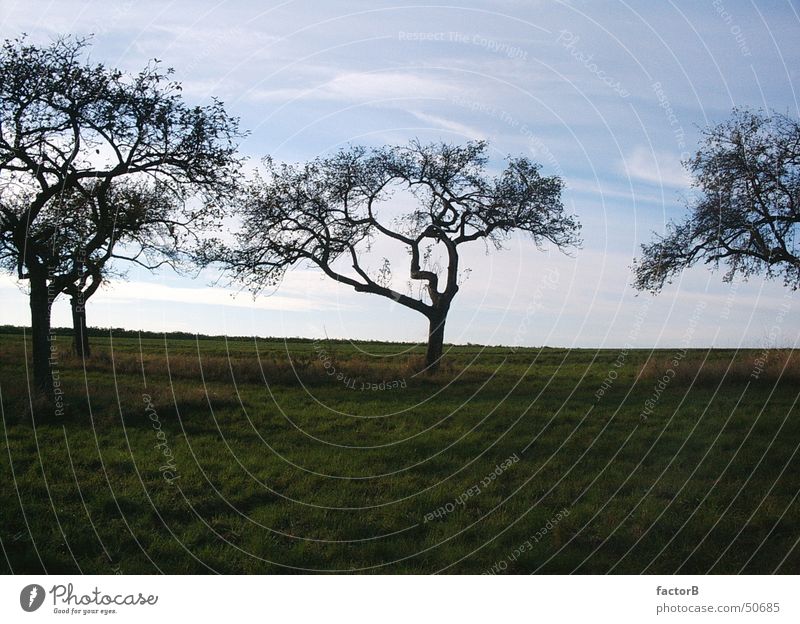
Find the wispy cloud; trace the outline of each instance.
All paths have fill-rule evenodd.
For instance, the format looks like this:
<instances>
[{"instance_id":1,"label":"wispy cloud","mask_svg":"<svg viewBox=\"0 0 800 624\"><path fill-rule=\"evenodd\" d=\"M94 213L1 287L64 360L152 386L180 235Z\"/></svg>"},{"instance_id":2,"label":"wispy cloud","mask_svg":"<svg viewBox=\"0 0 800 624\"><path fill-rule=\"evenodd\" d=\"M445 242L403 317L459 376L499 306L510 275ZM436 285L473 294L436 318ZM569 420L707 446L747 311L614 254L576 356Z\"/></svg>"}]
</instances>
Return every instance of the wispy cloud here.
<instances>
[{"instance_id":1,"label":"wispy cloud","mask_svg":"<svg viewBox=\"0 0 800 624\"><path fill-rule=\"evenodd\" d=\"M250 100L288 102L294 100L378 101L414 98L445 98L454 91L455 87L441 80L409 72L382 71L362 73L353 72L341 73L328 82L307 88L253 89L247 96Z\"/></svg>"},{"instance_id":2,"label":"wispy cloud","mask_svg":"<svg viewBox=\"0 0 800 624\"><path fill-rule=\"evenodd\" d=\"M435 115L416 111L409 111L413 116L432 127L449 131L466 139L470 139L474 140L487 138L487 134L484 130L455 121Z\"/></svg>"},{"instance_id":3,"label":"wispy cloud","mask_svg":"<svg viewBox=\"0 0 800 624\"><path fill-rule=\"evenodd\" d=\"M413 135L462 142L468 138L491 138L492 165L500 165L505 154L525 154L542 163L545 173L561 175L566 183L565 201L583 224L584 249L575 260L554 256L562 278L539 310L525 343L596 345L607 334L607 344L624 342L636 309L629 297L629 266L638 248L681 204L690 187L678 155L697 148L700 125L727 117L732 103L798 112L795 91L800 55L796 16L787 3L766 3L757 10L742 3L735 10L750 57L728 25L705 3L683 3L679 11L670 3L602 3L505 0L424 6L385 0L328 2L191 2L187 0L102 3L91 0L0 0L0 36L13 38L26 31L34 42L46 43L59 33L94 34L91 59L134 72L154 56L175 69L186 99L194 105L217 95L251 133L241 144L251 171L265 153L296 163L349 142L404 144ZM254 332L309 335L308 324L320 327L341 313L339 335L384 338L424 336L424 319L381 298L356 293L306 270L289 273L277 292L256 298L224 287L199 287L215 277L209 273L197 279L142 275L101 292L91 301L91 322L116 324L219 332L220 318L229 318L235 334L252 318ZM481 245L463 255L462 267L476 269L462 288L448 324L448 340L510 342L527 313L546 257L514 238L507 252L484 255ZM695 304L688 280L691 275L718 300L728 292L719 275L697 266L660 298L641 344L668 343L684 329L669 308L690 317ZM722 330L735 344L757 305L769 323L773 303L763 298L758 279L738 290L737 305ZM29 323L27 302L11 278L0 278L0 322ZM407 257L397 257L395 287L406 290ZM69 323L68 301L59 296L55 306L61 322ZM631 97L620 97L602 76L621 81ZM568 50L558 39L563 29L575 34L576 46ZM392 252L376 243L373 265ZM781 284L769 283L764 291L782 297ZM744 330L752 344L762 336L751 328ZM664 99L652 88L657 81Z\"/></svg>"},{"instance_id":4,"label":"wispy cloud","mask_svg":"<svg viewBox=\"0 0 800 624\"><path fill-rule=\"evenodd\" d=\"M688 188L690 184L690 177L682 165L678 156L672 153L664 152L654 152L642 147L635 147L627 157L620 161L620 172L631 179L658 185L679 188Z\"/></svg>"},{"instance_id":5,"label":"wispy cloud","mask_svg":"<svg viewBox=\"0 0 800 624\"><path fill-rule=\"evenodd\" d=\"M317 311L329 310L334 303L337 308L349 308L348 303L338 300L335 286L329 283L321 283L318 276L299 271L293 274L292 283L289 288L274 292L266 292L254 298L249 292L217 287L181 287L154 282L109 280L92 299L92 304L119 304L148 301L155 302L234 307L288 312ZM7 275L0 275L0 290L6 291L9 296L25 287L25 282L21 283ZM314 287L310 286L314 280Z\"/></svg>"}]
</instances>

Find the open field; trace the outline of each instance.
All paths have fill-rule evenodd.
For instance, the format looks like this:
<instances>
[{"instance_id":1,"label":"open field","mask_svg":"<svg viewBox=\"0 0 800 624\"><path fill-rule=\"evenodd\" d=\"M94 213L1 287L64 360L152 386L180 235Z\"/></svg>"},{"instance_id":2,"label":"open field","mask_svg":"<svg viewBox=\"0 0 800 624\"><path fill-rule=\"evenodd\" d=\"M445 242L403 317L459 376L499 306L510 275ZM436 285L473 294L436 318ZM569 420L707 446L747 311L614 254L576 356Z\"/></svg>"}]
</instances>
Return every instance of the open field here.
<instances>
[{"instance_id":1,"label":"open field","mask_svg":"<svg viewBox=\"0 0 800 624\"><path fill-rule=\"evenodd\" d=\"M0 382L4 447L0 457L0 528L2 573L204 573L286 573L298 571L564 573L800 573L800 421L796 415L800 360L793 352L647 351L482 348L475 345L451 348L439 373L415 376L422 351L409 345L118 337L92 338L95 354L86 364L69 355L69 336L55 339L56 371L65 395L62 415L41 400L28 401L23 335L0 333Z\"/></svg>"}]
</instances>

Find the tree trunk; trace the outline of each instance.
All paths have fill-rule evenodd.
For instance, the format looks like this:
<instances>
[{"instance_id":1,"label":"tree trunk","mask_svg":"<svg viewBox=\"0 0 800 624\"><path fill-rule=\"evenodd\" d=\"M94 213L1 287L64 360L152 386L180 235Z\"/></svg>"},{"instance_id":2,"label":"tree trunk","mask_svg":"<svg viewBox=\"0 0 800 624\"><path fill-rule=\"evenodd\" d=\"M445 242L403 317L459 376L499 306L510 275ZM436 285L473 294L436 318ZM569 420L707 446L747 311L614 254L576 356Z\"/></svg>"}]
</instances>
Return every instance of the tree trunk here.
<instances>
[{"instance_id":1,"label":"tree trunk","mask_svg":"<svg viewBox=\"0 0 800 624\"><path fill-rule=\"evenodd\" d=\"M434 313L429 316L429 333L426 357L426 371L431 372L438 370L442 356L443 350L444 334L447 311Z\"/></svg>"},{"instance_id":2,"label":"tree trunk","mask_svg":"<svg viewBox=\"0 0 800 624\"><path fill-rule=\"evenodd\" d=\"M30 299L33 371L34 386L52 399L54 389L51 362L55 360L55 353L53 353L54 360L51 361L51 345L50 326L51 302L48 295L46 272L38 272L30 274Z\"/></svg>"},{"instance_id":3,"label":"tree trunk","mask_svg":"<svg viewBox=\"0 0 800 624\"><path fill-rule=\"evenodd\" d=\"M86 358L90 357L90 347L86 321L86 314L83 296L73 296L70 301L72 310L73 332L73 349L75 354L82 358Z\"/></svg>"}]
</instances>

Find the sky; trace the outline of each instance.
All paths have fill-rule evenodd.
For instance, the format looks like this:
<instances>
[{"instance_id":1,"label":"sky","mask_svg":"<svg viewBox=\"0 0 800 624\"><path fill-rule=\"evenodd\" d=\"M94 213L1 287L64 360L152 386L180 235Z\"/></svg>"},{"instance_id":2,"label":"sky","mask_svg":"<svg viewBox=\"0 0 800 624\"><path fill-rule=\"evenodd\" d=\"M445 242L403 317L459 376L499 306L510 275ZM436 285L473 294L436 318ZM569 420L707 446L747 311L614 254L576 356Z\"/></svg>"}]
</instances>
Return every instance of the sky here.
<instances>
[{"instance_id":1,"label":"sky","mask_svg":"<svg viewBox=\"0 0 800 624\"><path fill-rule=\"evenodd\" d=\"M539 249L526 237L513 237L500 252L477 243L464 251L461 267L470 267L448 317L446 342L532 346L643 348L796 346L798 295L777 281L727 282L703 264L686 271L657 297L632 290L631 266L640 246L684 214L693 190L680 162L697 149L702 128L728 118L733 107L762 108L799 116L800 16L791 1L529 1L454 2L444 5L396 1L174 1L0 0L0 36L5 39L25 34L43 45L61 34L92 35L91 59L134 72L155 57L174 70L188 102L202 105L218 97L250 133L239 147L253 170L267 154L280 161L301 162L352 144L403 144L412 138L459 143L477 139L489 140L492 170L499 170L507 156L526 156L542 164L543 173L560 175L565 180L564 204L582 222L583 247L568 255L551 248ZM112 281L88 302L90 326L217 334L422 341L427 329L424 317L393 302L337 285L308 266L295 267L278 287L256 297L220 280L215 268L187 276L120 266L127 276ZM25 287L4 274L0 278L0 324L30 324ZM53 325L70 326L68 300L56 300ZM394 287L406 290L408 268L394 264ZM366 264L377 270L384 251L378 246Z\"/></svg>"}]
</instances>

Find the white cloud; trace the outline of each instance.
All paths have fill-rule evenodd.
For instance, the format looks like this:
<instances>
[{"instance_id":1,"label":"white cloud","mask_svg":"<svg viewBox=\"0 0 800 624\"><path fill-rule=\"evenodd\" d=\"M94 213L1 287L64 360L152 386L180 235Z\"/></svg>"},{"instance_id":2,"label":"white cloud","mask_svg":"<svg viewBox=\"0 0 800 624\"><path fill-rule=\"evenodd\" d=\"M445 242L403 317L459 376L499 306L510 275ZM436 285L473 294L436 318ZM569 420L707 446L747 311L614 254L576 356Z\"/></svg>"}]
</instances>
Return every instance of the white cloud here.
<instances>
[{"instance_id":1,"label":"white cloud","mask_svg":"<svg viewBox=\"0 0 800 624\"><path fill-rule=\"evenodd\" d=\"M483 139L487 138L486 133L480 129L434 115L429 114L416 111L409 111L413 116L427 124L466 137L468 139Z\"/></svg>"},{"instance_id":2,"label":"white cloud","mask_svg":"<svg viewBox=\"0 0 800 624\"><path fill-rule=\"evenodd\" d=\"M178 287L153 282L109 280L92 299L93 304L120 304L144 301L234 307L293 312L320 310L329 310L334 303L337 307L348 307L346 303L337 300L336 284L322 282L317 274L309 271L298 271L291 274L289 288L281 288L281 294L264 293L254 299L249 292L217 287ZM4 291L3 297L6 303L14 296L22 303L21 284L10 275L0 275L0 291Z\"/></svg>"},{"instance_id":3,"label":"white cloud","mask_svg":"<svg viewBox=\"0 0 800 624\"><path fill-rule=\"evenodd\" d=\"M362 73L358 72L349 72L341 73L328 82L309 88L254 89L247 94L246 98L257 101L269 101L286 102L295 100L378 101L382 100L405 99L412 97L426 98L442 98L453 92L455 88L439 79L435 80L418 74L406 72L379 71Z\"/></svg>"},{"instance_id":4,"label":"white cloud","mask_svg":"<svg viewBox=\"0 0 800 624\"><path fill-rule=\"evenodd\" d=\"M567 185L566 199L583 220L586 247L574 261L554 254L551 260L515 239L504 253L485 256L480 245L465 254L463 266L476 269L457 297L447 338L476 342L511 342L535 297L542 269L551 263L561 271L559 284L536 309L523 342L534 344L623 344L639 303L627 287L635 244L682 206L679 195L688 191L688 180L679 162L675 130L685 130L685 149L692 149L699 137L694 124L726 116L732 103L796 110L792 79L797 79L798 38L789 36L794 17L787 6L742 11L736 21L763 24L746 32L753 56L744 57L717 14L698 4L680 10L641 8L641 20L624 7L578 3L585 20L563 3L500 0L503 12L492 14L491 8L399 6L397 2L281 3L269 7L258 3L127 2L0 0L0 30L5 38L28 32L34 42L47 43L57 32L95 33L92 60L135 71L154 55L175 68L188 102L204 102L211 93L223 98L230 113L242 117L242 127L253 131L242 146L252 157L246 169L256 168L261 154L300 162L356 137L399 144L407 142L410 125L431 127L425 136L451 132L468 137L491 137L498 161L503 154L522 152L543 163L546 172L563 174ZM292 271L275 295L253 299L246 291L233 298L231 289L199 287L215 277L209 272L194 280L163 274L158 279L131 271L132 282L120 282L93 298L90 323L159 329L181 328L212 333L248 331L288 335L310 333L336 321L338 336L424 337L424 318L384 299L358 294L311 271ZM699 296L710 302L699 338L719 336L730 343L759 344L763 326L770 329L783 291L779 283L760 284L758 278L741 287L728 320L714 317L728 291L720 276L699 265L656 299L641 335L641 345L678 343ZM556 40L565 27L580 37L579 49L631 91L631 98L619 98ZM11 279L0 278L0 322L29 323L28 302ZM399 32L460 32L468 38L445 42L399 41ZM673 126L650 85L661 82L681 127ZM529 56L515 59L488 44L489 39L517 46ZM405 291L408 257L398 255L395 286ZM70 323L67 299L60 297L56 305L60 325ZM704 34L702 51L689 23ZM384 253L379 246L372 269Z\"/></svg>"},{"instance_id":5,"label":"white cloud","mask_svg":"<svg viewBox=\"0 0 800 624\"><path fill-rule=\"evenodd\" d=\"M623 174L633 179L662 186L666 186L678 188L688 188L690 184L690 177L682 165L679 158L676 154L668 152L655 152L640 146L633 149L629 156L623 158L620 162L620 169Z\"/></svg>"}]
</instances>

